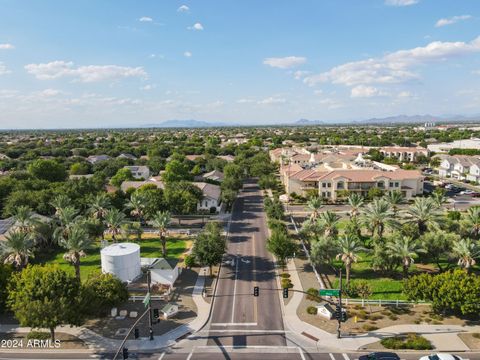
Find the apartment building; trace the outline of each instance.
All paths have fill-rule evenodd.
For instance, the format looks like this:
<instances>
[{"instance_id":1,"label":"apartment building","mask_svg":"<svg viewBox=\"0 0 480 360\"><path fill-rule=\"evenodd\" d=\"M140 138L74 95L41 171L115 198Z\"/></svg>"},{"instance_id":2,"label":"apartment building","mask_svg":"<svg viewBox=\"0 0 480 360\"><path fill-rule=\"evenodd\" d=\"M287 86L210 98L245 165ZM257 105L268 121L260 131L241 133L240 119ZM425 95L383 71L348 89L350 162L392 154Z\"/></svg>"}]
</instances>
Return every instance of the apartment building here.
<instances>
[{"instance_id":1,"label":"apartment building","mask_svg":"<svg viewBox=\"0 0 480 360\"><path fill-rule=\"evenodd\" d=\"M459 180L466 180L476 182L478 183L480 180L480 157L476 156L458 155L451 156L449 155L442 155L437 157L441 160L438 170L439 176L445 178L451 178Z\"/></svg>"},{"instance_id":2,"label":"apartment building","mask_svg":"<svg viewBox=\"0 0 480 360\"><path fill-rule=\"evenodd\" d=\"M383 147L379 148L379 152L383 154L385 157L394 158L401 162L415 162L419 156L423 156L427 157L429 154L429 150L425 148L421 147Z\"/></svg>"}]
</instances>

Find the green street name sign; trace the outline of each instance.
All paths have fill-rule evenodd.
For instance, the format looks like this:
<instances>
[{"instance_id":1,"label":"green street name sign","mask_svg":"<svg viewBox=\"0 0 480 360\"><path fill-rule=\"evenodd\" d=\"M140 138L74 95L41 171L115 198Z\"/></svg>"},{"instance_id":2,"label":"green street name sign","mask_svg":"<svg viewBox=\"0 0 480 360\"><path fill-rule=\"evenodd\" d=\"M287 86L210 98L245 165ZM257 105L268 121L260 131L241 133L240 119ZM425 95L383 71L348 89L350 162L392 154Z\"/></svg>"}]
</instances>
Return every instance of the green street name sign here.
<instances>
[{"instance_id":1,"label":"green street name sign","mask_svg":"<svg viewBox=\"0 0 480 360\"><path fill-rule=\"evenodd\" d=\"M319 295L322 296L339 296L340 294L340 290L338 289L320 289L319 291Z\"/></svg>"},{"instance_id":2,"label":"green street name sign","mask_svg":"<svg viewBox=\"0 0 480 360\"><path fill-rule=\"evenodd\" d=\"M148 304L150 301L151 296L150 293L147 293L143 301L143 303L147 308Z\"/></svg>"}]
</instances>

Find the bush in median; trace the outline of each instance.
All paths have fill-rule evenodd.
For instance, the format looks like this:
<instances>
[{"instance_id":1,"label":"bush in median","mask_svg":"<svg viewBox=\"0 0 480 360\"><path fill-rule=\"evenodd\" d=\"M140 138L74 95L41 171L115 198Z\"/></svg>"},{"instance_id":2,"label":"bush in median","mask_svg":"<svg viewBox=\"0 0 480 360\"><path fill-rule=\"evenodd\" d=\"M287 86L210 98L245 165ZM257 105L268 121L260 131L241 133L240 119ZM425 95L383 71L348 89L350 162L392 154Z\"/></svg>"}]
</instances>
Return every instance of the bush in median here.
<instances>
[{"instance_id":1,"label":"bush in median","mask_svg":"<svg viewBox=\"0 0 480 360\"><path fill-rule=\"evenodd\" d=\"M389 338L382 339L381 343L385 348L390 349L400 349L423 350L429 350L433 349L431 342L422 336L414 333L411 333L405 336L397 336Z\"/></svg>"}]
</instances>

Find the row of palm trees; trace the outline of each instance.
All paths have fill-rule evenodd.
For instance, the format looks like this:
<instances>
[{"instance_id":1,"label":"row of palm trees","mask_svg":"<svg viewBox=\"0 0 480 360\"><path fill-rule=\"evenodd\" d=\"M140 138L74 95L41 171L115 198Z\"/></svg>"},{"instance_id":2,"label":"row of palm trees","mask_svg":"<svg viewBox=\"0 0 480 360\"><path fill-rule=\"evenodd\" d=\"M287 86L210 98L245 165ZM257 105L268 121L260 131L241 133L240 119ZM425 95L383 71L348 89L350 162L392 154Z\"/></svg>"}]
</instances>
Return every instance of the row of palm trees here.
<instances>
[{"instance_id":1,"label":"row of palm trees","mask_svg":"<svg viewBox=\"0 0 480 360\"><path fill-rule=\"evenodd\" d=\"M442 193L435 193L430 197L421 197L415 198L413 204L401 211L398 206L404 202L402 194L396 190L366 204L362 196L354 192L347 198L350 209L349 218L343 233L340 237L338 227L341 216L329 210L322 212L323 204L320 198L314 197L309 200L307 205L311 212L310 217L303 223L301 231L310 242L312 249L312 261L316 263L331 263L334 258L342 261L346 270L346 278L348 283L352 266L359 258L359 253L373 251L377 258L377 262L390 269L397 264L401 265L404 277L408 276L409 269L419 254L426 253L432 250L431 238L425 235L431 232L432 236L443 237L449 240L444 242L444 253L450 252L458 261L458 265L468 270L472 268L480 256L479 236L480 232L480 207L470 207L459 222L467 235L463 240L457 235L441 230L440 225L446 217L441 206L447 201ZM369 237L362 236L362 229L369 231ZM386 230L390 231L389 238L385 239ZM409 232L405 230L405 225L410 226ZM365 244L371 245L369 249ZM375 268L377 264L371 264Z\"/></svg>"},{"instance_id":2,"label":"row of palm trees","mask_svg":"<svg viewBox=\"0 0 480 360\"><path fill-rule=\"evenodd\" d=\"M99 228L102 241L105 233L110 235L113 241L117 242L118 237L122 234L129 238L128 226L133 222L129 222L125 213L112 206L108 196L104 193L100 193L93 198L84 214L71 205L71 200L64 195L58 195L50 204L55 209L54 218L52 224L53 230L50 245L58 245L66 250L63 258L75 268L76 277L80 280L80 272L81 258L86 256L86 251L92 247L96 239L95 231L91 231L92 227ZM18 271L28 264L29 259L33 257L35 248L44 250L46 242L37 229L41 223L29 207L19 206L12 218L14 225L11 231L5 237L5 241L0 242L0 259L4 258L4 262L13 264ZM172 218L168 211L158 211L150 217L150 223L160 238L163 257L167 256L167 244L168 226ZM138 220L140 229L145 217L145 199L143 193L133 192L124 209L134 218Z\"/></svg>"}]
</instances>

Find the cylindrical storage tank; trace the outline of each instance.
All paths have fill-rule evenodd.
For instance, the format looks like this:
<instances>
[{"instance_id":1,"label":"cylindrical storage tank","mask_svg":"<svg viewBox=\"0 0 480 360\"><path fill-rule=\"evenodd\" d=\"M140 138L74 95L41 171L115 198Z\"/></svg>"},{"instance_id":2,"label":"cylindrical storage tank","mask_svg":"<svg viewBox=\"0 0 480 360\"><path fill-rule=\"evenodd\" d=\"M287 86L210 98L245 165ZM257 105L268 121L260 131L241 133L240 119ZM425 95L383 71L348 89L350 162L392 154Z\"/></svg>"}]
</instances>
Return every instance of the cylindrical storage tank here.
<instances>
[{"instance_id":1,"label":"cylindrical storage tank","mask_svg":"<svg viewBox=\"0 0 480 360\"><path fill-rule=\"evenodd\" d=\"M118 277L121 281L125 281L129 282L138 277L141 273L140 246L134 243L117 243L107 246L101 250L101 264L103 273L110 273Z\"/></svg>"}]
</instances>

